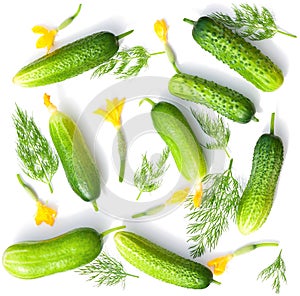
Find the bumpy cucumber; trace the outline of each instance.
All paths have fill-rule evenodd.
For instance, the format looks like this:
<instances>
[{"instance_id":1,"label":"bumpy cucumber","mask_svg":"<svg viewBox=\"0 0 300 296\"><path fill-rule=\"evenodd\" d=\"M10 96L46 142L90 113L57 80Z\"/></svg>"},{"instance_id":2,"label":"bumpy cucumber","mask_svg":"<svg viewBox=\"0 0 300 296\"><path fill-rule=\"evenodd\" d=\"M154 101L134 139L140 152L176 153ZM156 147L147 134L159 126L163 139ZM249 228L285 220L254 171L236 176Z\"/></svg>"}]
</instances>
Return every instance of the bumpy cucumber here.
<instances>
[{"instance_id":1,"label":"bumpy cucumber","mask_svg":"<svg viewBox=\"0 0 300 296\"><path fill-rule=\"evenodd\" d=\"M52 140L60 159L68 181L73 191L85 201L94 203L93 204L96 211L97 209L96 199L99 197L101 189L100 182L100 175L95 161L77 124L66 114L57 110L55 106L51 103L47 103L52 113L49 119L49 129Z\"/></svg>"},{"instance_id":2,"label":"bumpy cucumber","mask_svg":"<svg viewBox=\"0 0 300 296\"><path fill-rule=\"evenodd\" d=\"M257 48L248 42L243 38L222 24L213 20L208 17L201 17L195 22L187 19L183 19L193 25L192 35L195 41L205 50L209 52L219 60L226 64L262 91L274 91L282 85L284 79L282 71L274 63Z\"/></svg>"},{"instance_id":3,"label":"bumpy cucumber","mask_svg":"<svg viewBox=\"0 0 300 296\"><path fill-rule=\"evenodd\" d=\"M174 105L168 102L161 102L155 103L150 100L148 100L152 105L151 115L153 124L158 133L168 146L179 171L185 179L191 182L195 182L196 180L200 180L206 175L207 169L206 161L201 147L193 131L188 122L180 110Z\"/></svg>"},{"instance_id":4,"label":"bumpy cucumber","mask_svg":"<svg viewBox=\"0 0 300 296\"><path fill-rule=\"evenodd\" d=\"M249 234L260 228L266 221L272 208L274 196L283 162L283 155L284 149L282 141L279 137L274 135L274 118L275 114L273 112L271 121L270 134L263 134L258 140L255 147L253 156L251 174L244 191L239 204L237 214L237 224L239 229L242 234Z\"/></svg>"},{"instance_id":5,"label":"bumpy cucumber","mask_svg":"<svg viewBox=\"0 0 300 296\"><path fill-rule=\"evenodd\" d=\"M247 98L241 94L233 90L215 83L215 82L206 80L202 78L183 73L177 73L169 81L168 87L171 94L182 99L205 105L205 106L214 110L220 114L238 123L246 123L252 120L258 121L254 116L256 111L254 104Z\"/></svg>"},{"instance_id":6,"label":"bumpy cucumber","mask_svg":"<svg viewBox=\"0 0 300 296\"><path fill-rule=\"evenodd\" d=\"M14 76L13 81L15 83L25 87L35 87L59 82L78 75L93 68L110 59L119 50L119 44L118 40L131 33L132 31L116 36L109 32L98 32L70 43L32 62L24 67Z\"/></svg>"},{"instance_id":7,"label":"bumpy cucumber","mask_svg":"<svg viewBox=\"0 0 300 296\"><path fill-rule=\"evenodd\" d=\"M123 228L123 225L106 231L100 234L95 230L91 228L85 227L75 229L56 237L40 241L25 241L9 246L5 251L2 258L3 265L8 272L14 276L25 279L32 279L70 270L89 263L97 257L101 251L103 246L103 237L113 231Z\"/></svg>"},{"instance_id":8,"label":"bumpy cucumber","mask_svg":"<svg viewBox=\"0 0 300 296\"><path fill-rule=\"evenodd\" d=\"M155 278L174 285L181 286L186 288L201 289L208 287L214 281L212 272L206 267L198 263L180 256L150 241L143 237L131 232L121 231L114 234L114 239L117 248L120 253L129 263L149 275Z\"/></svg>"}]
</instances>

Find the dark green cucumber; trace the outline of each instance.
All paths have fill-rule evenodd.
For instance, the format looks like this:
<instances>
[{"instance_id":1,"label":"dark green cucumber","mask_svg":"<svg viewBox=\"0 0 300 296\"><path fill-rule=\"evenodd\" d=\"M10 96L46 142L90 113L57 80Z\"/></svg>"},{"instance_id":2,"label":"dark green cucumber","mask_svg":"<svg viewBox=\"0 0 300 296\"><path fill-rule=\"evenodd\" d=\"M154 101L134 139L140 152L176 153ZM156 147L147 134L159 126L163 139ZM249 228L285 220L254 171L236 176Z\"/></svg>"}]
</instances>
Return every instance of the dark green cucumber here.
<instances>
[{"instance_id":1,"label":"dark green cucumber","mask_svg":"<svg viewBox=\"0 0 300 296\"><path fill-rule=\"evenodd\" d=\"M151 115L153 124L158 133L168 146L176 164L178 169L185 179L191 182L199 181L206 175L207 169L206 161L201 147L193 131L188 122L180 110L173 104L166 102L155 103L150 100L148 100L152 105Z\"/></svg>"},{"instance_id":2,"label":"dark green cucumber","mask_svg":"<svg viewBox=\"0 0 300 296\"><path fill-rule=\"evenodd\" d=\"M263 134L258 140L255 147L253 156L251 174L244 191L239 204L237 214L237 224L239 229L242 234L249 234L257 230L264 224L268 217L272 207L276 188L283 162L283 155L284 149L282 141L279 137L274 135L274 118L275 114L273 112L271 121L270 134Z\"/></svg>"},{"instance_id":3,"label":"dark green cucumber","mask_svg":"<svg viewBox=\"0 0 300 296\"><path fill-rule=\"evenodd\" d=\"M13 81L15 83L25 87L35 87L59 82L78 75L95 67L108 60L115 55L119 48L119 44L118 40L131 33L132 31L116 36L109 32L98 32L75 41L60 48L32 62L24 67L14 76Z\"/></svg>"},{"instance_id":4,"label":"dark green cucumber","mask_svg":"<svg viewBox=\"0 0 300 296\"><path fill-rule=\"evenodd\" d=\"M262 91L273 91L279 88L282 84L284 80L283 74L279 67L272 62L270 58L264 55L260 50L240 36L222 24L206 16L200 18L195 22L185 18L184 21L193 24L192 34L195 41L205 50L209 52L219 60L226 64Z\"/></svg>"},{"instance_id":5,"label":"dark green cucumber","mask_svg":"<svg viewBox=\"0 0 300 296\"><path fill-rule=\"evenodd\" d=\"M247 98L241 94L233 90L218 84L212 81L209 81L199 77L183 73L177 73L169 81L168 87L171 94L182 99L201 104L216 111L220 114L238 123L247 123L251 120L258 120L254 117L256 110L254 104Z\"/></svg>"},{"instance_id":6,"label":"dark green cucumber","mask_svg":"<svg viewBox=\"0 0 300 296\"><path fill-rule=\"evenodd\" d=\"M131 232L121 231L114 234L114 239L117 248L120 253L129 263L149 275L164 282L187 288L198 289L202 289L208 287L213 282L217 283L213 278L212 272L206 267L201 264L182 257L150 241L143 237Z\"/></svg>"},{"instance_id":7,"label":"dark green cucumber","mask_svg":"<svg viewBox=\"0 0 300 296\"><path fill-rule=\"evenodd\" d=\"M123 225L106 231L100 234L95 230L91 228L85 227L75 229L56 237L40 241L25 241L9 246L5 251L2 258L2 264L9 273L16 277L27 279L33 279L73 269L86 264L95 259L101 252L103 245L103 237L113 231L123 228Z\"/></svg>"},{"instance_id":8,"label":"dark green cucumber","mask_svg":"<svg viewBox=\"0 0 300 296\"><path fill-rule=\"evenodd\" d=\"M52 113L49 120L49 129L52 140L60 159L68 181L73 191L85 201L93 203L95 210L97 210L96 200L99 196L101 191L100 176L96 163L93 157L77 124L66 114L57 110L55 106L50 103L50 109Z\"/></svg>"}]
</instances>

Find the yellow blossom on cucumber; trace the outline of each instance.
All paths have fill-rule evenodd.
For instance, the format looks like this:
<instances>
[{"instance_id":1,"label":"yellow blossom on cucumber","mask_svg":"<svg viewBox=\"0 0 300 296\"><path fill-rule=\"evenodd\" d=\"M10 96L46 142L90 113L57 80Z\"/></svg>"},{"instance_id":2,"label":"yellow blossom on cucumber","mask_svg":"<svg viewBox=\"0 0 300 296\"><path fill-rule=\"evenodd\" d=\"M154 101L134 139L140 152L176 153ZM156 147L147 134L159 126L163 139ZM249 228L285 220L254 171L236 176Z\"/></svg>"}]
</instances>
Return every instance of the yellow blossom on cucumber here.
<instances>
[{"instance_id":1,"label":"yellow blossom on cucumber","mask_svg":"<svg viewBox=\"0 0 300 296\"><path fill-rule=\"evenodd\" d=\"M232 259L234 255L232 254L227 254L229 255L222 256L209 261L207 264L209 267L213 267L213 273L216 275L221 275L226 269L227 263Z\"/></svg>"},{"instance_id":2,"label":"yellow blossom on cucumber","mask_svg":"<svg viewBox=\"0 0 300 296\"><path fill-rule=\"evenodd\" d=\"M106 110L100 108L94 111L94 113L104 117L105 120L112 123L117 130L121 127L121 116L123 109L125 101L125 98L124 98L120 100L118 98L114 98L113 100L106 99Z\"/></svg>"},{"instance_id":3,"label":"yellow blossom on cucumber","mask_svg":"<svg viewBox=\"0 0 300 296\"><path fill-rule=\"evenodd\" d=\"M195 208L199 208L201 204L203 195L203 186L201 181L196 185L195 192L193 199L193 203Z\"/></svg>"},{"instance_id":4,"label":"yellow blossom on cucumber","mask_svg":"<svg viewBox=\"0 0 300 296\"><path fill-rule=\"evenodd\" d=\"M162 42L166 43L167 41L167 39L168 27L164 19L160 19L162 20L157 20L154 25L154 30L157 35Z\"/></svg>"},{"instance_id":5,"label":"yellow blossom on cucumber","mask_svg":"<svg viewBox=\"0 0 300 296\"><path fill-rule=\"evenodd\" d=\"M49 225L52 226L54 225L55 219L57 215L57 211L43 204L42 202L38 201L36 202L37 208L37 213L36 211L35 221L37 225L39 225L44 222Z\"/></svg>"}]
</instances>

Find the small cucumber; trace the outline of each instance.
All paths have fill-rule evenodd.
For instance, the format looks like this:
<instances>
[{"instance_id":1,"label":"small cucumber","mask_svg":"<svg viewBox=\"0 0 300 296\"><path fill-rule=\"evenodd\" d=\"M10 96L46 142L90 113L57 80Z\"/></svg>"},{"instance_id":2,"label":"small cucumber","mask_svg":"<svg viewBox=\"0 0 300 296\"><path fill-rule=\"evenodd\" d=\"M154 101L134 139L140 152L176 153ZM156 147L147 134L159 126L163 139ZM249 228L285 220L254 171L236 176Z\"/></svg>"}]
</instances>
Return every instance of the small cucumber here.
<instances>
[{"instance_id":1,"label":"small cucumber","mask_svg":"<svg viewBox=\"0 0 300 296\"><path fill-rule=\"evenodd\" d=\"M187 288L200 289L208 287L214 281L212 272L206 267L201 264L182 257L150 241L143 237L131 232L119 231L114 236L114 240L119 253L131 264L140 270L155 278L168 283Z\"/></svg>"},{"instance_id":2,"label":"small cucumber","mask_svg":"<svg viewBox=\"0 0 300 296\"><path fill-rule=\"evenodd\" d=\"M260 228L266 221L272 208L274 196L283 161L283 155L284 149L282 141L279 137L274 135L274 124L275 114L273 113L271 118L270 133L268 134L263 134L258 140L255 147L253 156L251 174L244 191L239 204L237 214L237 224L239 229L242 234L249 234Z\"/></svg>"},{"instance_id":3,"label":"small cucumber","mask_svg":"<svg viewBox=\"0 0 300 296\"><path fill-rule=\"evenodd\" d=\"M197 22L186 19L183 20L193 25L192 35L195 41L205 50L209 52L219 60L226 64L262 91L273 91L279 88L282 84L284 80L283 74L279 67L275 64L257 48L248 42L243 38L222 24L206 16L199 18Z\"/></svg>"},{"instance_id":4,"label":"small cucumber","mask_svg":"<svg viewBox=\"0 0 300 296\"><path fill-rule=\"evenodd\" d=\"M143 99L152 104L151 114L153 125L158 133L168 146L179 171L188 182L195 182L196 180L200 180L206 175L207 169L206 161L201 147L193 131L188 122L180 110L173 104L166 102L160 102L155 104L154 102L148 99Z\"/></svg>"},{"instance_id":5,"label":"small cucumber","mask_svg":"<svg viewBox=\"0 0 300 296\"><path fill-rule=\"evenodd\" d=\"M101 191L100 176L96 163L90 151L80 130L75 122L66 114L57 110L55 106L50 102L50 98L46 93L44 97L45 103L51 113L49 120L49 129L51 138L62 164L68 181L73 191L85 201L94 203L92 204L97 211L97 205L96 200L99 196Z\"/></svg>"},{"instance_id":6,"label":"small cucumber","mask_svg":"<svg viewBox=\"0 0 300 296\"><path fill-rule=\"evenodd\" d=\"M121 226L105 231L100 234L94 229L85 227L74 229L59 236L41 241L25 241L9 246L5 251L2 258L2 264L9 273L16 277L24 279L33 279L73 269L86 264L95 259L101 252L103 245L103 237L113 231L123 228L125 226Z\"/></svg>"},{"instance_id":7,"label":"small cucumber","mask_svg":"<svg viewBox=\"0 0 300 296\"><path fill-rule=\"evenodd\" d=\"M207 107L212 109L231 120L240 123L247 123L251 120L257 121L254 115L256 111L254 104L247 98L241 94L233 90L215 83L215 82L206 80L202 78L183 73L177 73L169 81L168 87L171 94L182 99L205 105Z\"/></svg>"},{"instance_id":8,"label":"small cucumber","mask_svg":"<svg viewBox=\"0 0 300 296\"><path fill-rule=\"evenodd\" d=\"M98 32L75 41L64 46L32 62L24 67L14 76L13 81L15 83L25 87L34 87L46 85L59 82L78 75L95 67L108 60L115 55L119 48L119 44L118 40L130 34L132 30L123 34L116 36L109 32Z\"/></svg>"}]
</instances>

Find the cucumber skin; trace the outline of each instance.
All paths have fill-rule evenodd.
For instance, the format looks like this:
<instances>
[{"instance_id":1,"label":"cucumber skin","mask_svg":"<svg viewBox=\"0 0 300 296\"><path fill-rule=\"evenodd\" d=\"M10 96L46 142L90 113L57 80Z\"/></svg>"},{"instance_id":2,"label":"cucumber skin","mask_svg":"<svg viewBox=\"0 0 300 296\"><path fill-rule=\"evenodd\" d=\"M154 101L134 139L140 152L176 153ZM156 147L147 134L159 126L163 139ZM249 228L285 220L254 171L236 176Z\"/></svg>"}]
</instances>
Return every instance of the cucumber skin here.
<instances>
[{"instance_id":1,"label":"cucumber skin","mask_svg":"<svg viewBox=\"0 0 300 296\"><path fill-rule=\"evenodd\" d=\"M282 141L279 137L269 134L264 134L258 140L254 149L252 164L251 174L241 198L237 212L237 223L240 233L247 235L259 229L264 224L268 217L272 207L276 188L283 162L283 154L284 150Z\"/></svg>"},{"instance_id":2,"label":"cucumber skin","mask_svg":"<svg viewBox=\"0 0 300 296\"><path fill-rule=\"evenodd\" d=\"M101 191L100 176L96 163L92 156L81 132L74 121L67 115L59 111L55 111L51 116L49 120L49 129L52 140L62 164L68 181L73 191L85 201L93 201L99 197Z\"/></svg>"},{"instance_id":3,"label":"cucumber skin","mask_svg":"<svg viewBox=\"0 0 300 296\"><path fill-rule=\"evenodd\" d=\"M194 25L192 32L194 40L205 50L209 52L221 61L237 72L247 80L256 86L260 90L268 92L273 91L280 87L284 80L282 72L277 65L276 65L257 48L248 42L240 36L221 24L216 22L208 17L201 17Z\"/></svg>"},{"instance_id":4,"label":"cucumber skin","mask_svg":"<svg viewBox=\"0 0 300 296\"><path fill-rule=\"evenodd\" d=\"M209 286L213 279L213 274L208 268L198 263L182 257L164 248L153 243L145 238L131 232L121 231L114 234L114 239L117 248L120 253L129 263L149 275L155 278L171 284L187 288L198 289L203 289Z\"/></svg>"},{"instance_id":5,"label":"cucumber skin","mask_svg":"<svg viewBox=\"0 0 300 296\"><path fill-rule=\"evenodd\" d=\"M34 87L46 85L59 82L78 75L95 67L108 60L118 51L119 47L118 41L116 36L109 32L98 32L70 43L36 60L24 67L17 73L13 79L13 82L25 87Z\"/></svg>"},{"instance_id":6,"label":"cucumber skin","mask_svg":"<svg viewBox=\"0 0 300 296\"><path fill-rule=\"evenodd\" d=\"M155 104L151 111L151 115L154 127L158 133L168 146L176 164L178 169L185 179L191 182L195 182L198 178L202 179L206 175L207 169L206 161L202 150L195 135L186 119L180 110L172 104L167 102L160 102Z\"/></svg>"},{"instance_id":7,"label":"cucumber skin","mask_svg":"<svg viewBox=\"0 0 300 296\"><path fill-rule=\"evenodd\" d=\"M24 279L33 279L73 269L86 264L95 259L101 252L103 245L103 241L101 235L94 229L86 227L82 227L70 231L57 237L41 241L27 241L18 243L11 246L6 249L3 255L2 260L3 265L9 273L16 277Z\"/></svg>"},{"instance_id":8,"label":"cucumber skin","mask_svg":"<svg viewBox=\"0 0 300 296\"><path fill-rule=\"evenodd\" d=\"M168 89L171 94L182 99L201 104L212 109L231 120L240 123L248 123L252 118L253 120L256 110L254 104L247 98L241 94L233 90L215 83L215 82L206 80L202 78L183 73L176 74L169 80Z\"/></svg>"}]
</instances>

